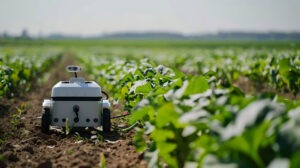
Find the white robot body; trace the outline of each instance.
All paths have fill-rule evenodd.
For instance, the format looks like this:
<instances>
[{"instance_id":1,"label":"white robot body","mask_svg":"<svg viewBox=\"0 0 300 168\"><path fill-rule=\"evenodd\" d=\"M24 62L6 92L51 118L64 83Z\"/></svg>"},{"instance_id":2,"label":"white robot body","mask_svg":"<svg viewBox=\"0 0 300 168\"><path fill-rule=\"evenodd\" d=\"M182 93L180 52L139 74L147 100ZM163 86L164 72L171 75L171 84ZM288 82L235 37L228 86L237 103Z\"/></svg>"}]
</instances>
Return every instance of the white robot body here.
<instances>
[{"instance_id":1,"label":"white robot body","mask_svg":"<svg viewBox=\"0 0 300 168\"><path fill-rule=\"evenodd\" d=\"M42 118L42 131L47 132L49 126L56 126L65 127L67 123L69 127L97 127L109 122L111 121L103 121L110 119L110 113L108 118L103 117L103 110L105 109L109 112L110 105L109 101L102 98L102 91L100 86L96 82L92 81L85 81L84 78L79 78L71 78L70 81L60 81L52 88L51 99L45 99L43 102L43 108L44 110ZM68 66L73 68L68 72L75 72L73 70L76 66ZM44 125L45 128L43 128L43 123ZM47 115L44 113L48 113Z\"/></svg>"}]
</instances>

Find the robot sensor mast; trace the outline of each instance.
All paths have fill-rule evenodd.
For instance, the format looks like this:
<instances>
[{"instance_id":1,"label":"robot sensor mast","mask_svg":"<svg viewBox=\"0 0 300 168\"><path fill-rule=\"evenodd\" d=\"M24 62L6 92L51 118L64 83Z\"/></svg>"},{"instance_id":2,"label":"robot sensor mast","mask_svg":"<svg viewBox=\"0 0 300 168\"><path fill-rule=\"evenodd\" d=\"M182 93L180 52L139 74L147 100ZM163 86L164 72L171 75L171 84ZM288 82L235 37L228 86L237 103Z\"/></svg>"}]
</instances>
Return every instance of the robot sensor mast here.
<instances>
[{"instance_id":1,"label":"robot sensor mast","mask_svg":"<svg viewBox=\"0 0 300 168\"><path fill-rule=\"evenodd\" d=\"M68 66L67 67L67 71L70 72L74 72L75 74L75 78L77 78L77 72L80 72L81 71L81 67L80 66L70 65Z\"/></svg>"}]
</instances>

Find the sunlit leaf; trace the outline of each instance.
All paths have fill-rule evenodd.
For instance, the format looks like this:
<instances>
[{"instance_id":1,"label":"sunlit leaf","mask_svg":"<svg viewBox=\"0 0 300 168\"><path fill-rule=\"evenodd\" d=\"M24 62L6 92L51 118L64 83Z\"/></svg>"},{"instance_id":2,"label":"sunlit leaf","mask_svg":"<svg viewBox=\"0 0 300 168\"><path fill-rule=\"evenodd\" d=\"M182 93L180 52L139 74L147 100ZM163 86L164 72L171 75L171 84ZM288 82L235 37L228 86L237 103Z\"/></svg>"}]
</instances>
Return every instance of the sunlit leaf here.
<instances>
[{"instance_id":1,"label":"sunlit leaf","mask_svg":"<svg viewBox=\"0 0 300 168\"><path fill-rule=\"evenodd\" d=\"M185 90L184 95L188 95L193 94L205 92L210 87L206 78L202 76L196 76L198 77L193 77L189 82L187 88Z\"/></svg>"}]
</instances>

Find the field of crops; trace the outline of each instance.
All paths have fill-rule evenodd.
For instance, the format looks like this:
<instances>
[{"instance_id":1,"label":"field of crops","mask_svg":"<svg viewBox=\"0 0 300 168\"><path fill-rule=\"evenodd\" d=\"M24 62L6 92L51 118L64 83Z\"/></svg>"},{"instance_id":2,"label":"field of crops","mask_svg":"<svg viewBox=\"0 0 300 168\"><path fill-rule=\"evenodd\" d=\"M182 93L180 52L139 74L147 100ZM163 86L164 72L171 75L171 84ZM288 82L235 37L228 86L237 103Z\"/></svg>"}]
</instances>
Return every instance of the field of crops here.
<instances>
[{"instance_id":1,"label":"field of crops","mask_svg":"<svg viewBox=\"0 0 300 168\"><path fill-rule=\"evenodd\" d=\"M97 50L91 51L92 57L82 57L83 53L78 54L85 66L89 68L89 73L93 73L100 83L113 92L114 100L124 105L124 108L132 113L130 120L131 124L139 120L144 127L138 131L134 140L138 150L142 151L147 150L146 155L149 160L150 167L157 165L162 166L166 164L172 167L194 166L198 165L205 166L262 167L274 164L281 164L294 166L299 165L299 148L300 138L297 132L300 128L298 124L300 115L299 101L295 99L300 87L300 81L298 77L300 72L300 50L283 50L226 48L206 49L174 49L165 49L151 50L135 49ZM253 89L253 95L243 91L244 85ZM241 80L247 81L241 84Z\"/></svg>"},{"instance_id":2,"label":"field of crops","mask_svg":"<svg viewBox=\"0 0 300 168\"><path fill-rule=\"evenodd\" d=\"M6 99L29 90L33 80L40 74L46 71L56 61L67 52L71 55L74 62L82 66L84 73L88 74L88 78L97 81L111 96L111 101L113 105L112 116L126 112L132 115L121 121L128 125L135 124L133 142L137 151L143 154L143 160L146 160L148 167L300 167L300 103L299 99L300 79L300 48L296 45L280 45L261 47L256 45L247 47L239 45L215 45L208 47L198 46L194 43L189 47L186 42L182 47L173 45L153 46L149 44L139 45L125 45L109 46L98 44L93 46L78 44L77 48L68 43L67 51L60 42L55 48L41 49L32 46L28 48L24 47L4 48L0 50L0 88L0 95ZM17 92L19 86L23 86L22 92ZM106 167L114 167L107 164ZM102 160L106 157L101 155Z\"/></svg>"},{"instance_id":3,"label":"field of crops","mask_svg":"<svg viewBox=\"0 0 300 168\"><path fill-rule=\"evenodd\" d=\"M40 74L50 69L52 65L55 61L59 59L59 55L58 51L54 48L48 49L30 48L22 47L14 48L16 47L9 47L5 48L0 48L0 97L11 97L15 95L15 94L19 94L24 93L30 90L32 83L33 85L32 79L33 80Z\"/></svg>"}]
</instances>

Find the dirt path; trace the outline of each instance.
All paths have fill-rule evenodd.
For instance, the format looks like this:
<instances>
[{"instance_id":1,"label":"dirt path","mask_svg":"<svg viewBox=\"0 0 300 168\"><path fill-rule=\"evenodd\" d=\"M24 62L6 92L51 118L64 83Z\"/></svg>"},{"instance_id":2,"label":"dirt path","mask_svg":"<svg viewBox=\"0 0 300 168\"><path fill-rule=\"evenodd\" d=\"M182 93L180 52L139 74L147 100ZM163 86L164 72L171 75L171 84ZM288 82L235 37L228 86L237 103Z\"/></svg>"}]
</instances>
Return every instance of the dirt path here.
<instances>
[{"instance_id":1,"label":"dirt path","mask_svg":"<svg viewBox=\"0 0 300 168\"><path fill-rule=\"evenodd\" d=\"M29 93L27 97L21 98L16 98L13 100L1 100L0 105L0 109L2 116L0 114L0 133L2 137L9 137L1 146L0 151L0 167L39 167L43 168L52 167L99 167L102 153L105 157L107 167L146 167L146 163L143 159L143 154L136 152L132 141L134 132L123 133L113 132L109 135L101 135L101 132L93 130L91 131L85 131L78 133L73 132L67 136L63 133L56 131L49 135L41 133L40 128L41 112L42 108L41 105L44 98L50 98L51 89L54 84L60 80L67 80L71 75L65 71L65 66L73 63L72 56L67 53L60 62L56 64L49 74L49 77L45 83L37 86ZM11 135L6 135L8 131ZM13 115L18 113L21 115Z\"/></svg>"},{"instance_id":2,"label":"dirt path","mask_svg":"<svg viewBox=\"0 0 300 168\"><path fill-rule=\"evenodd\" d=\"M279 90L269 85L268 84L267 82L263 83L255 81L251 81L249 78L241 76L235 81L234 81L233 85L234 85L243 91L244 93L252 95L256 95L266 93L273 93L274 95L276 94L285 98L292 100L297 100L300 98L300 94L299 91L296 95L292 93L293 92L289 90L283 91L284 90Z\"/></svg>"}]
</instances>

